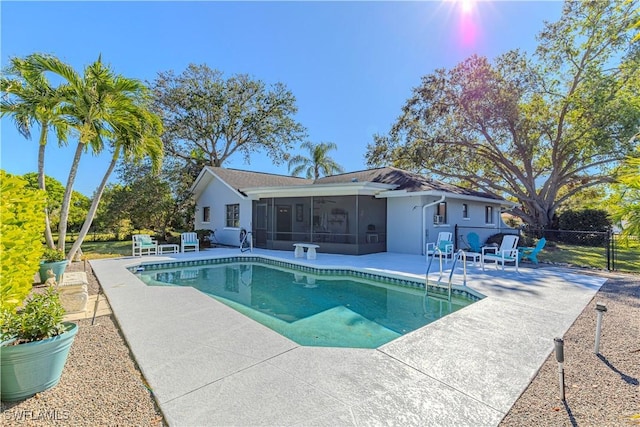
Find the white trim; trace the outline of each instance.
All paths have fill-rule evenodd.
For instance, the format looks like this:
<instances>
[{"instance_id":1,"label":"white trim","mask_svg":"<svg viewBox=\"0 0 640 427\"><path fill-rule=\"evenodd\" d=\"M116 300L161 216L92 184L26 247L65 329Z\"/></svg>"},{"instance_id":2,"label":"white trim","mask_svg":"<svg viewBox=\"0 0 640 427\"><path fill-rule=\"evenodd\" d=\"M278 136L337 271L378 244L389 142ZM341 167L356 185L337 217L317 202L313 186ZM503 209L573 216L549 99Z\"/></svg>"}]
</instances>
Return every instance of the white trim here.
<instances>
[{"instance_id":1,"label":"white trim","mask_svg":"<svg viewBox=\"0 0 640 427\"><path fill-rule=\"evenodd\" d=\"M396 197L419 196L441 196L445 194L447 198L453 199L457 199L483 202L511 208L518 206L518 204L502 199L503 200L486 197L459 194L440 190L432 190L412 192L405 190L390 190L381 192L376 195L376 198L389 198Z\"/></svg>"},{"instance_id":2,"label":"white trim","mask_svg":"<svg viewBox=\"0 0 640 427\"><path fill-rule=\"evenodd\" d=\"M274 197L307 197L320 196L324 197L331 196L356 195L369 195L374 196L383 191L397 187L395 185L367 182L348 182L346 183L318 184L310 184L290 186L251 187L239 189L252 199L256 200L261 198Z\"/></svg>"},{"instance_id":3,"label":"white trim","mask_svg":"<svg viewBox=\"0 0 640 427\"><path fill-rule=\"evenodd\" d=\"M190 188L190 192L195 195L195 191L200 185L200 183L204 178L205 173L208 173L212 175L212 177L218 180L231 190L239 197L244 200L248 199L248 197L241 193L236 189L234 188L228 183L207 166L203 170L196 179ZM210 182L205 185L205 187L210 183Z\"/></svg>"}]
</instances>

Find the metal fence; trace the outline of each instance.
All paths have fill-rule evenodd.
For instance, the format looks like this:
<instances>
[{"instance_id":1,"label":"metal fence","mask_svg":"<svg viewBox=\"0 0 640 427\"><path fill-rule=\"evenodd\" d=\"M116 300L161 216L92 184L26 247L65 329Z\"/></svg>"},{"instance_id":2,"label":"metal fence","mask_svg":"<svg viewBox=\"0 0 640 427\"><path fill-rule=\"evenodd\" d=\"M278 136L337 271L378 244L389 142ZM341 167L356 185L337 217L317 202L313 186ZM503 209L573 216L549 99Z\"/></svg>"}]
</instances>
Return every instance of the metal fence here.
<instances>
[{"instance_id":1,"label":"metal fence","mask_svg":"<svg viewBox=\"0 0 640 427\"><path fill-rule=\"evenodd\" d=\"M623 271L640 272L640 240L636 237L625 237L611 231L589 231L555 230L507 229L493 230L480 227L470 227L456 226L456 240L458 247L464 248L466 237L471 231L481 236L481 244L492 238L489 232L498 239L504 234L518 234L520 238L519 246L533 246L540 238L545 237L547 242L544 248L538 256L541 262L592 268L614 271Z\"/></svg>"}]
</instances>

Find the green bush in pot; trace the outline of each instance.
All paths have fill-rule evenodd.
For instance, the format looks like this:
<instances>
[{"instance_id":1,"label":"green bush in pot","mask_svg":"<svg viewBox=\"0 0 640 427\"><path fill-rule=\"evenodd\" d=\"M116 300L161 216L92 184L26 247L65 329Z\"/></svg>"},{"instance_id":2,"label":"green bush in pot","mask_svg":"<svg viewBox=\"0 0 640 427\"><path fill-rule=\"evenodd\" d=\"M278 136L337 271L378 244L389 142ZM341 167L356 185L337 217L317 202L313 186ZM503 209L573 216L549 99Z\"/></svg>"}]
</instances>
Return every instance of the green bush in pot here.
<instances>
[{"instance_id":1,"label":"green bush in pot","mask_svg":"<svg viewBox=\"0 0 640 427\"><path fill-rule=\"evenodd\" d=\"M64 312L58 295L53 286L41 294L35 294L27 298L32 290L33 277L43 256L42 235L44 228L44 205L45 195L43 191L30 189L22 178L0 171L0 215L3 219L0 223L0 274L0 396L3 401L21 400L52 387L58 383L70 348L78 328L74 323L62 323Z\"/></svg>"},{"instance_id":2,"label":"green bush in pot","mask_svg":"<svg viewBox=\"0 0 640 427\"><path fill-rule=\"evenodd\" d=\"M61 250L46 248L41 262L39 268L40 282L44 284L48 277L48 271L52 270L55 275L57 283L60 283L65 270L68 264L64 254Z\"/></svg>"},{"instance_id":3,"label":"green bush in pot","mask_svg":"<svg viewBox=\"0 0 640 427\"><path fill-rule=\"evenodd\" d=\"M27 300L22 308L16 311L4 310L0 313L0 339L4 342L11 340L11 345L17 345L50 338L61 334L66 331L66 327L62 322L65 311L61 304L58 293L53 286L49 286L44 293L33 294Z\"/></svg>"},{"instance_id":4,"label":"green bush in pot","mask_svg":"<svg viewBox=\"0 0 640 427\"><path fill-rule=\"evenodd\" d=\"M15 311L6 309L0 311L0 393L1 400L8 401L23 400L56 385L59 381L70 349L78 329L75 323L63 323L64 310L57 292L53 286L49 286L44 293L37 293L28 298L23 307Z\"/></svg>"}]
</instances>

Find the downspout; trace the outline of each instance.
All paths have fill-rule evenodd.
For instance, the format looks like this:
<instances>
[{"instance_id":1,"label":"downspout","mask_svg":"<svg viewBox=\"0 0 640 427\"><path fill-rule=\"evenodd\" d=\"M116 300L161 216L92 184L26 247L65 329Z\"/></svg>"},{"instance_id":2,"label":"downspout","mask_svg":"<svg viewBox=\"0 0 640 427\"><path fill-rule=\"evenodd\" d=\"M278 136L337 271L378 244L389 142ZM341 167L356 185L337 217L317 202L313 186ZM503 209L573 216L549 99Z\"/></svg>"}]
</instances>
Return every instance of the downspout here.
<instances>
[{"instance_id":1,"label":"downspout","mask_svg":"<svg viewBox=\"0 0 640 427\"><path fill-rule=\"evenodd\" d=\"M426 209L429 207L433 206L442 202L445 200L445 196L446 195L442 194L440 199L422 206L422 245L421 243L422 249L422 255L425 255L426 243Z\"/></svg>"}]
</instances>

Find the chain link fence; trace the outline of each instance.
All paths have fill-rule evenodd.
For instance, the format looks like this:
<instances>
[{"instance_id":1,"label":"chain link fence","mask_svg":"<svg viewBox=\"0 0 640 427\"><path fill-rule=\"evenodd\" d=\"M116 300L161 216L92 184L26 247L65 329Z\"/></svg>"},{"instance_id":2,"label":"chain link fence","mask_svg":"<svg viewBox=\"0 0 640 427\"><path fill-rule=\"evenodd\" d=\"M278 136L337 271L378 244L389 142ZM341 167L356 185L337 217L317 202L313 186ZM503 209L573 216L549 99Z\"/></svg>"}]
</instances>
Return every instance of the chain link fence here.
<instances>
[{"instance_id":1,"label":"chain link fence","mask_svg":"<svg viewBox=\"0 0 640 427\"><path fill-rule=\"evenodd\" d=\"M465 248L466 237L469 233L474 232L481 236L481 244L492 238L486 233L501 234L516 234L520 236L519 246L533 247L542 236L547 240L543 249L538 255L538 260L543 263L580 267L593 268L612 271L635 272L640 272L640 241L637 236L625 237L611 231L592 231L509 229L491 230L481 227L470 227L456 226L456 241L459 248Z\"/></svg>"}]
</instances>

